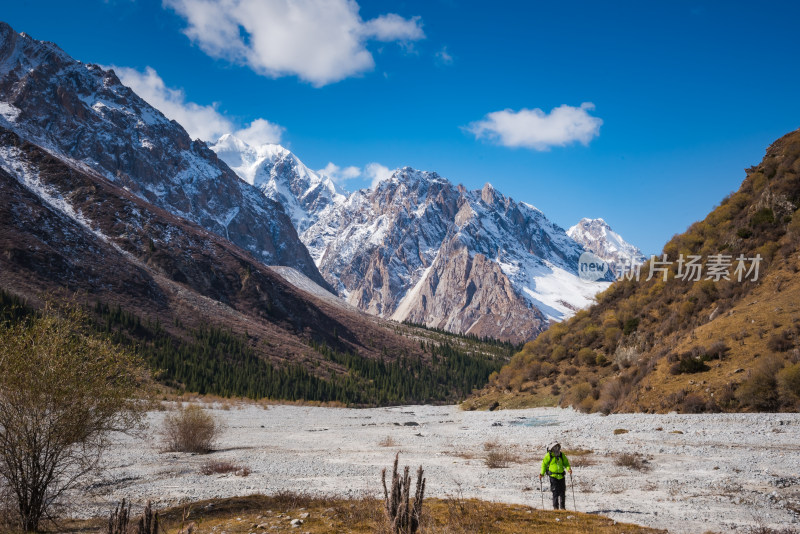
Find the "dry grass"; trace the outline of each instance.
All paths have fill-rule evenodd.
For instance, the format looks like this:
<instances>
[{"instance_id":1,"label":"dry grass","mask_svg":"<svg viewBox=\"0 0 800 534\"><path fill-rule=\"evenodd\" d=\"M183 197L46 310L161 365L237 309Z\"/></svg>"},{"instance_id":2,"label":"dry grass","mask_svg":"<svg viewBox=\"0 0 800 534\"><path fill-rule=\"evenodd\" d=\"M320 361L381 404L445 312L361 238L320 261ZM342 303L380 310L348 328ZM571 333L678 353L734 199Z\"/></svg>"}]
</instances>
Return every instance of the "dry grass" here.
<instances>
[{"instance_id":1,"label":"dry grass","mask_svg":"<svg viewBox=\"0 0 800 534\"><path fill-rule=\"evenodd\" d=\"M251 532L292 531L314 534L337 532L349 532L355 534L389 534L381 500L370 498L344 500L284 492L273 496L249 496L198 502L186 508L180 507L159 511L166 534L177 534L184 510L189 510L187 521L194 522L197 534L223 531L229 534L243 534ZM523 532L544 532L560 534L610 534L615 533L646 534L664 532L629 524L617 523L608 518L592 514L583 514L572 511L549 511L535 510L524 506L458 498L443 499L426 499L421 534L471 534L475 533L516 534ZM90 521L75 521L49 531L104 533L106 518ZM303 519L303 524L297 529L290 527L291 519Z\"/></svg>"},{"instance_id":2,"label":"dry grass","mask_svg":"<svg viewBox=\"0 0 800 534\"><path fill-rule=\"evenodd\" d=\"M594 450L586 449L579 448L577 449L567 449L563 451L565 455L569 458L594 454Z\"/></svg>"},{"instance_id":3,"label":"dry grass","mask_svg":"<svg viewBox=\"0 0 800 534\"><path fill-rule=\"evenodd\" d=\"M205 453L210 452L221 431L221 426L211 413L195 404L185 407L181 407L174 412L166 415L163 422L162 432L166 450L173 451L199 453Z\"/></svg>"},{"instance_id":4,"label":"dry grass","mask_svg":"<svg viewBox=\"0 0 800 534\"><path fill-rule=\"evenodd\" d=\"M479 458L478 454L469 451L461 450L455 450L451 451L445 451L444 454L468 460Z\"/></svg>"},{"instance_id":5,"label":"dry grass","mask_svg":"<svg viewBox=\"0 0 800 534\"><path fill-rule=\"evenodd\" d=\"M502 444L495 440L484 442L483 448L486 453L484 460L487 467L492 468L507 468L513 463L526 463L522 456L515 448Z\"/></svg>"},{"instance_id":6,"label":"dry grass","mask_svg":"<svg viewBox=\"0 0 800 534\"><path fill-rule=\"evenodd\" d=\"M629 432L627 429L617 428L619 429L615 429L613 432L614 435L618 435L625 434Z\"/></svg>"},{"instance_id":7,"label":"dry grass","mask_svg":"<svg viewBox=\"0 0 800 534\"><path fill-rule=\"evenodd\" d=\"M570 462L571 467L576 468L581 468L591 466L597 463L593 456L594 450L580 449L569 450L565 450L564 453L566 455Z\"/></svg>"},{"instance_id":8,"label":"dry grass","mask_svg":"<svg viewBox=\"0 0 800 534\"><path fill-rule=\"evenodd\" d=\"M646 459L642 455L633 453L621 453L615 459L615 465L632 469L643 472L649 470L650 468Z\"/></svg>"},{"instance_id":9,"label":"dry grass","mask_svg":"<svg viewBox=\"0 0 800 534\"><path fill-rule=\"evenodd\" d=\"M495 402L499 403L498 409L523 409L528 408L558 406L559 396L550 394L546 392L538 392L534 393L520 392L508 393L489 390L485 390L468 399L461 404L461 409L466 411L481 410L488 410Z\"/></svg>"},{"instance_id":10,"label":"dry grass","mask_svg":"<svg viewBox=\"0 0 800 534\"><path fill-rule=\"evenodd\" d=\"M211 461L204 463L201 467L200 471L203 475L226 474L233 473L238 476L247 477L252 471L247 467L225 461L217 461Z\"/></svg>"},{"instance_id":11,"label":"dry grass","mask_svg":"<svg viewBox=\"0 0 800 534\"><path fill-rule=\"evenodd\" d=\"M382 447L394 447L399 445L399 443L391 436L386 436L385 438L378 442L378 445Z\"/></svg>"}]
</instances>

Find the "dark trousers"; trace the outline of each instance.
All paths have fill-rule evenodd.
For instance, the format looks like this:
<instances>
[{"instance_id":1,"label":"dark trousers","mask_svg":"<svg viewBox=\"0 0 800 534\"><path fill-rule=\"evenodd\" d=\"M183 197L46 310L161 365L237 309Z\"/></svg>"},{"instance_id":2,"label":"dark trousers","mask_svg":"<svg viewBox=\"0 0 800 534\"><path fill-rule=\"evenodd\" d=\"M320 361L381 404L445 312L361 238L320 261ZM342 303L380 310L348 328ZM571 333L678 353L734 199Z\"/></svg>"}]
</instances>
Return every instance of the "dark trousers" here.
<instances>
[{"instance_id":1,"label":"dark trousers","mask_svg":"<svg viewBox=\"0 0 800 534\"><path fill-rule=\"evenodd\" d=\"M566 489L566 479L564 478L558 479L553 476L549 477L554 509L565 509Z\"/></svg>"}]
</instances>

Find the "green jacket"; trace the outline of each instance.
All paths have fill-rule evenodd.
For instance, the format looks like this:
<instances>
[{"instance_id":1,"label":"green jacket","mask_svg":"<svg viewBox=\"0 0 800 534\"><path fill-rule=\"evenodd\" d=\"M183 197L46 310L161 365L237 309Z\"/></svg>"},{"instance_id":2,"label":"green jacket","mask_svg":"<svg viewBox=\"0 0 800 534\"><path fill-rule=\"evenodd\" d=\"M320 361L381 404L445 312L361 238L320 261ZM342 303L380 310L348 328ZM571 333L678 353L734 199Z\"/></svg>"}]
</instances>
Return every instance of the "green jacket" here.
<instances>
[{"instance_id":1,"label":"green jacket","mask_svg":"<svg viewBox=\"0 0 800 534\"><path fill-rule=\"evenodd\" d=\"M558 479L563 479L565 475L566 469L570 468L569 460L562 451L558 457L552 457L549 451L544 457L541 466L540 474L543 475L547 474L552 477Z\"/></svg>"}]
</instances>

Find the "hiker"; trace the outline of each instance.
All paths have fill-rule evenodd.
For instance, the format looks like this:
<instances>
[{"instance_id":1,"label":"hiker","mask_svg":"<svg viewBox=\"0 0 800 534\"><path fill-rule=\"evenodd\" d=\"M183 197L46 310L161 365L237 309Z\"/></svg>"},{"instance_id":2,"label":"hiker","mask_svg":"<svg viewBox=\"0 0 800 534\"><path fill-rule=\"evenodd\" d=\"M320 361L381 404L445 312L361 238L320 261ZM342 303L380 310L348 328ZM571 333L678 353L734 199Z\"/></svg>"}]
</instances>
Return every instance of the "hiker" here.
<instances>
[{"instance_id":1,"label":"hiker","mask_svg":"<svg viewBox=\"0 0 800 534\"><path fill-rule=\"evenodd\" d=\"M562 453L560 444L556 442L547 447L547 452L542 461L539 479L541 480L546 473L549 477L553 501L553 508L557 510L560 508L565 510L566 490L566 486L565 473L568 471L572 476L572 470L566 455Z\"/></svg>"}]
</instances>

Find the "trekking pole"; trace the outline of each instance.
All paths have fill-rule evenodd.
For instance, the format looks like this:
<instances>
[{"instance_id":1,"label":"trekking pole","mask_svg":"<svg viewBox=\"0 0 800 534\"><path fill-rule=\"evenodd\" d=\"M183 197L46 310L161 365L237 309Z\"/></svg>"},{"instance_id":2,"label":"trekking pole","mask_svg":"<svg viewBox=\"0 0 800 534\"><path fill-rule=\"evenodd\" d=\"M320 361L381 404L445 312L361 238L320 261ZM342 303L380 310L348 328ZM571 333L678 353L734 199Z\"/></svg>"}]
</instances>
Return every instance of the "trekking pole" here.
<instances>
[{"instance_id":1,"label":"trekking pole","mask_svg":"<svg viewBox=\"0 0 800 534\"><path fill-rule=\"evenodd\" d=\"M573 505L576 512L577 512L577 508L575 499L574 484L573 476L571 472L570 473L570 480L572 489L573 499Z\"/></svg>"},{"instance_id":2,"label":"trekking pole","mask_svg":"<svg viewBox=\"0 0 800 534\"><path fill-rule=\"evenodd\" d=\"M542 510L546 509L545 508L544 506L543 489L542 480L540 477L540 494L542 502Z\"/></svg>"}]
</instances>

